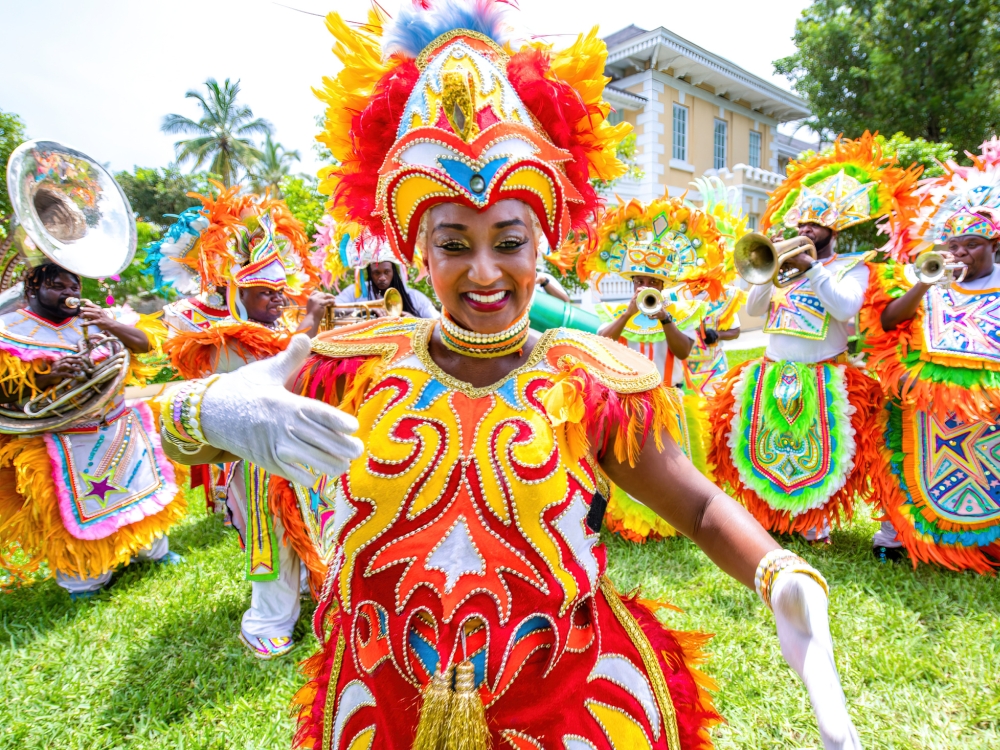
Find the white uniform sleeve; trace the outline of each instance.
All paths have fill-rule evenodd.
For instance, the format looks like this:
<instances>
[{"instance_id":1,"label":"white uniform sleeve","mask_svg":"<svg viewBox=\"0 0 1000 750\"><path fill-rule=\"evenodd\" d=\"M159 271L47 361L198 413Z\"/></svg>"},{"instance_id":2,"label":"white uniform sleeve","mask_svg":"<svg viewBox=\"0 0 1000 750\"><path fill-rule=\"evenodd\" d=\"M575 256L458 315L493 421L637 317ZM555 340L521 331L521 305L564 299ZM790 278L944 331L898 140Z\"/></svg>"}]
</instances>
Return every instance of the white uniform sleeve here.
<instances>
[{"instance_id":1,"label":"white uniform sleeve","mask_svg":"<svg viewBox=\"0 0 1000 750\"><path fill-rule=\"evenodd\" d=\"M439 318L440 314L433 305L428 297L418 290L408 287L407 291L410 297L413 306L420 318L431 319Z\"/></svg>"},{"instance_id":2,"label":"white uniform sleeve","mask_svg":"<svg viewBox=\"0 0 1000 750\"><path fill-rule=\"evenodd\" d=\"M746 302L746 309L748 314L753 317L760 317L767 314L771 296L774 288L772 283L758 285L751 285Z\"/></svg>"},{"instance_id":3,"label":"white uniform sleeve","mask_svg":"<svg viewBox=\"0 0 1000 750\"><path fill-rule=\"evenodd\" d=\"M862 307L868 279L868 268L864 263L860 263L839 280L825 265L815 264L806 274L812 288L828 313L835 319L842 322L847 322L853 319Z\"/></svg>"}]
</instances>

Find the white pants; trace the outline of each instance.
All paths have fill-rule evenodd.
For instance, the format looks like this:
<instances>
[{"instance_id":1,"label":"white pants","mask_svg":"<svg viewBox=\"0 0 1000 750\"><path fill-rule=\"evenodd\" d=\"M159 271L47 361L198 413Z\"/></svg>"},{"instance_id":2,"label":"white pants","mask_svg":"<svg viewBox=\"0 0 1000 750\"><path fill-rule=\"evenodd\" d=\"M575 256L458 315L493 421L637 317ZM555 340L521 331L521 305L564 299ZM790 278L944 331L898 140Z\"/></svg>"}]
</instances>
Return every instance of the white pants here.
<instances>
[{"instance_id":1,"label":"white pants","mask_svg":"<svg viewBox=\"0 0 1000 750\"><path fill-rule=\"evenodd\" d=\"M57 584L71 593L83 593L100 590L111 580L112 571L108 571L96 577L82 578L57 572L56 577ZM164 557L169 551L169 538L164 535L155 540L150 546L140 551L132 558L132 562L141 561L157 561Z\"/></svg>"},{"instance_id":2,"label":"white pants","mask_svg":"<svg viewBox=\"0 0 1000 750\"><path fill-rule=\"evenodd\" d=\"M823 523L821 527L813 527L802 533L802 536L808 541L821 541L826 539L830 536L831 528L829 522L824 519Z\"/></svg>"},{"instance_id":3,"label":"white pants","mask_svg":"<svg viewBox=\"0 0 1000 750\"><path fill-rule=\"evenodd\" d=\"M290 544L285 544L283 526L277 518L272 517L275 533L278 540L278 579L270 581L251 581L251 606L243 615L241 628L244 636L266 638L291 637L300 613L300 560ZM234 475L229 487L227 503L232 515L233 525L245 541L246 535L246 504L245 485L242 465L234 465Z\"/></svg>"},{"instance_id":4,"label":"white pants","mask_svg":"<svg viewBox=\"0 0 1000 750\"><path fill-rule=\"evenodd\" d=\"M894 527L890 521L881 521L880 529L874 534L872 542L873 547L899 548L903 546Z\"/></svg>"}]
</instances>

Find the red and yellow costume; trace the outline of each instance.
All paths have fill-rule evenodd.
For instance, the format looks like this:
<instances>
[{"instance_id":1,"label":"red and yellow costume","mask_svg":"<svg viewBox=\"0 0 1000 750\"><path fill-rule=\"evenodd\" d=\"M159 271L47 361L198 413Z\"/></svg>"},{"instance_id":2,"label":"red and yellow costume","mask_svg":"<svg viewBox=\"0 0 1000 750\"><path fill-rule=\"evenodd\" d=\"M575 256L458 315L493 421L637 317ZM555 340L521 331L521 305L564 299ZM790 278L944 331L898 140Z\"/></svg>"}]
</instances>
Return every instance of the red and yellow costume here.
<instances>
[{"instance_id":1,"label":"red and yellow costume","mask_svg":"<svg viewBox=\"0 0 1000 750\"><path fill-rule=\"evenodd\" d=\"M541 336L520 367L492 386L477 389L443 372L427 353L436 320L376 321L320 335L299 378L298 389L357 416L365 451L344 474L320 487L328 509L323 529L337 551L314 624L324 648L306 664L311 680L300 692L297 746L324 749L457 747L691 749L711 746L706 727L717 718L705 690L709 683L693 669L706 636L676 633L662 626L654 613L662 606L618 595L604 576L605 553L598 536L608 486L595 457L612 448L622 460L634 459L643 444L676 425L676 409L652 363L614 342L576 331L554 328ZM392 28L377 11L355 32L335 12L326 19L345 67L335 79L324 79L323 97L329 105L323 140L339 163L325 171L324 183L338 227L356 224L376 238L386 237L400 260L412 261L426 209L445 201L481 209L510 198L530 205L551 247L558 247L571 228L584 229L598 202L589 178L612 179L625 171L614 151L629 125L610 126L602 97L606 49L594 30L560 53L536 42L514 51L504 39L501 2L403 6Z\"/></svg>"},{"instance_id":2,"label":"red and yellow costume","mask_svg":"<svg viewBox=\"0 0 1000 750\"><path fill-rule=\"evenodd\" d=\"M318 336L313 345L315 355L300 375L299 390L356 415L367 452L324 490L337 556L315 622L325 648L307 663L313 679L300 693L299 746L321 748L411 748L417 727L420 692L438 670L471 660L494 747L538 748L587 747L708 748L705 724L717 719L705 690L709 682L694 669L705 636L672 632L660 624L654 614L662 605L619 595L604 576L605 552L597 536L608 484L593 456L612 447L624 461L674 425L676 408L647 359L613 342L581 332L555 328L542 336L521 367L495 386L475 389L443 372L428 356L427 343L434 321L377 322ZM558 693L558 711L537 696Z\"/></svg>"}]
</instances>

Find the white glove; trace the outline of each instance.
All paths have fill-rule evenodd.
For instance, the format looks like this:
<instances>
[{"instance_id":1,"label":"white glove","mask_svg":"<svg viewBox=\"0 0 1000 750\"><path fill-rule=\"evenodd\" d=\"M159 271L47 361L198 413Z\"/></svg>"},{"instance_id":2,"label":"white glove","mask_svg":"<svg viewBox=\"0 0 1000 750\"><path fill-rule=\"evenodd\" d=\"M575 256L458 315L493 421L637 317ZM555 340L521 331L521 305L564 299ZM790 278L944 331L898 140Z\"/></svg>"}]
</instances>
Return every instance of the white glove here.
<instances>
[{"instance_id":1,"label":"white glove","mask_svg":"<svg viewBox=\"0 0 1000 750\"><path fill-rule=\"evenodd\" d=\"M825 750L861 750L858 734L850 718L835 663L828 619L828 599L825 591L814 579L805 574L792 571L786 571L779 574L773 584L771 599L782 654L788 663L798 674L807 688Z\"/></svg>"},{"instance_id":2,"label":"white glove","mask_svg":"<svg viewBox=\"0 0 1000 750\"><path fill-rule=\"evenodd\" d=\"M351 461L363 453L363 443L350 435L359 428L356 419L322 402L293 394L284 385L297 374L310 352L310 339L300 334L293 337L287 349L272 358L249 364L231 373L223 375L206 390L201 407L201 427L205 437L211 445L243 458L272 473L308 487L313 486L319 475L339 476L346 471Z\"/></svg>"}]
</instances>

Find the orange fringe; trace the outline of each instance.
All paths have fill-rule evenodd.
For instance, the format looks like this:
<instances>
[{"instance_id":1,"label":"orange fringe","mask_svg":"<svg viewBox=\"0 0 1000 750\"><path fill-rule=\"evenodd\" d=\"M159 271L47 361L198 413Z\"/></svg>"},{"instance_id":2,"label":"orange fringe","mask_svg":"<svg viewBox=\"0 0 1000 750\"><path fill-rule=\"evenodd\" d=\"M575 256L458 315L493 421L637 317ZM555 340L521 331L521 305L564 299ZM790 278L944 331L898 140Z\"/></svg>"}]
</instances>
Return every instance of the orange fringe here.
<instances>
[{"instance_id":1,"label":"orange fringe","mask_svg":"<svg viewBox=\"0 0 1000 750\"><path fill-rule=\"evenodd\" d=\"M884 332L881 323L881 314L893 299L888 293L882 277L886 267L878 264L869 264L870 278L864 304L860 314L861 329L865 331L865 348L868 354L867 366L875 372L886 395L899 400L924 412L933 414L941 421L947 420L952 412L965 422L995 421L1000 410L1000 393L990 392L976 385L965 388L918 378L920 366L910 369L902 362L911 352L923 352L922 314L919 310L915 317L898 325L894 331ZM965 359L955 363L960 369L969 369L971 363ZM939 364L946 365L945 358L934 357Z\"/></svg>"},{"instance_id":2,"label":"orange fringe","mask_svg":"<svg viewBox=\"0 0 1000 750\"><path fill-rule=\"evenodd\" d=\"M888 470L871 475L875 489L869 501L882 515L877 521L889 520L893 525L900 540L908 552L914 570L919 563L936 565L955 571L972 570L980 574L994 575L1000 566L1000 542L984 547L954 547L938 545L920 535L912 523L901 510L908 502L898 477L889 470L892 453L883 440L880 446L880 455ZM914 445L905 425L907 416L904 411L903 451L910 465L903 470L906 475L915 476L912 465ZM879 417L877 429L880 436L886 434L889 413L883 409ZM934 515L934 520L945 529L951 526ZM921 513L931 519L931 511L922 508Z\"/></svg>"},{"instance_id":3,"label":"orange fringe","mask_svg":"<svg viewBox=\"0 0 1000 750\"><path fill-rule=\"evenodd\" d=\"M896 159L885 156L875 134L866 131L859 139L853 140L838 136L832 148L803 161L791 160L788 166L786 179L771 194L767 209L761 221L761 232L768 233L776 214L781 210L790 194L801 189L809 176L826 167L841 164L859 167L879 183L878 191L881 208L875 218L886 216L890 239L884 249L894 258L906 260L921 241L913 229L920 201L915 194L916 185L923 171L923 166L913 164L905 169L895 165Z\"/></svg>"},{"instance_id":4,"label":"orange fringe","mask_svg":"<svg viewBox=\"0 0 1000 750\"><path fill-rule=\"evenodd\" d=\"M297 498L293 489L288 481L280 477L271 476L269 488L269 507L284 528L282 543L290 545L309 571L309 586L314 600L318 600L328 568L322 560L310 536L303 520Z\"/></svg>"},{"instance_id":5,"label":"orange fringe","mask_svg":"<svg viewBox=\"0 0 1000 750\"><path fill-rule=\"evenodd\" d=\"M851 420L855 433L854 467L845 484L822 508L813 509L794 517L788 512L773 509L755 492L744 485L732 460L728 441L735 404L733 388L745 368L751 365L751 360L731 369L717 390L711 405L710 419L712 438L709 460L714 464L716 481L729 487L732 494L767 530L778 533L802 533L823 527L824 522L837 527L853 518L855 498L868 499L873 489L872 477L884 476L891 472L880 450L880 440L885 431L878 431L878 421L881 411L882 396L878 384L857 368L849 366L844 369L849 402L856 408Z\"/></svg>"},{"instance_id":6,"label":"orange fringe","mask_svg":"<svg viewBox=\"0 0 1000 750\"><path fill-rule=\"evenodd\" d=\"M206 377L214 373L218 365L220 351L229 345L233 345L236 355L250 362L274 356L284 350L290 341L292 334L282 331L274 331L251 323L235 323L214 326L202 331L183 333L168 340L163 346L164 353L169 356L172 366L186 379Z\"/></svg>"},{"instance_id":7,"label":"orange fringe","mask_svg":"<svg viewBox=\"0 0 1000 750\"><path fill-rule=\"evenodd\" d=\"M14 582L21 582L45 559L52 571L80 577L93 577L128 563L134 554L145 548L183 518L187 509L187 501L182 491L163 509L100 540L82 540L71 536L62 523L50 460L42 436L23 438L0 436L0 553L6 553L18 547L31 559L24 565L12 563L6 554L0 555L0 564L12 574ZM179 473L175 481L180 488L183 478Z\"/></svg>"}]
</instances>

